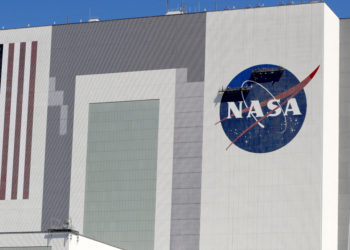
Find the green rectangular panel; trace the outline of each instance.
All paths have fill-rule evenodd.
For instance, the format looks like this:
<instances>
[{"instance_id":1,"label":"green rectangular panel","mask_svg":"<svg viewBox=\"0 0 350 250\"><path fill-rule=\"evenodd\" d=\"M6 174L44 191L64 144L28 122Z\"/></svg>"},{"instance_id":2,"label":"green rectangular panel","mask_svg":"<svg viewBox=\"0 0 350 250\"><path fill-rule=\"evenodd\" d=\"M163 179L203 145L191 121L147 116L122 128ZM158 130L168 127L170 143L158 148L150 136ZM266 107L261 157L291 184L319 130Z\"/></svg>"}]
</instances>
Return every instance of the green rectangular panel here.
<instances>
[{"instance_id":1,"label":"green rectangular panel","mask_svg":"<svg viewBox=\"0 0 350 250\"><path fill-rule=\"evenodd\" d=\"M154 235L155 213L158 133L159 107L159 100L147 100L143 101L119 102L112 103L90 104L89 111L89 118L88 141L86 175L85 203L84 220L84 235L105 243L127 250L152 250L154 246Z\"/></svg>"}]
</instances>

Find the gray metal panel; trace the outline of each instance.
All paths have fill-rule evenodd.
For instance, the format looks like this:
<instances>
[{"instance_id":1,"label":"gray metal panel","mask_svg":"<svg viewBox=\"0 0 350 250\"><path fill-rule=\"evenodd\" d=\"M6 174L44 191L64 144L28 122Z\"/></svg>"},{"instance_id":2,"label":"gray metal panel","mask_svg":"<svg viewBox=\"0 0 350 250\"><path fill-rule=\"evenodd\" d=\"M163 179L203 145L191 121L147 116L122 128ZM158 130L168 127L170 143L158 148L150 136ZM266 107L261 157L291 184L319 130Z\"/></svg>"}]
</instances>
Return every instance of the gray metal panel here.
<instances>
[{"instance_id":1,"label":"gray metal panel","mask_svg":"<svg viewBox=\"0 0 350 250\"><path fill-rule=\"evenodd\" d=\"M178 70L176 86L175 111L174 146L174 153L172 191L172 204L170 250L178 250L182 249L195 250L199 250L200 226L200 205L201 201L202 155L203 127L204 82L198 82L189 83L184 81L184 70Z\"/></svg>"},{"instance_id":2,"label":"gray metal panel","mask_svg":"<svg viewBox=\"0 0 350 250\"><path fill-rule=\"evenodd\" d=\"M187 142L189 137L191 137L194 143L195 142L202 142L203 132L203 127L192 127L184 128L178 127L177 130L179 132L175 135L174 140L175 142L179 142L179 143L183 142Z\"/></svg>"},{"instance_id":3,"label":"gray metal panel","mask_svg":"<svg viewBox=\"0 0 350 250\"><path fill-rule=\"evenodd\" d=\"M340 116L339 127L340 131L339 144L339 199L338 232L338 250L348 250L349 236L349 230L350 222L349 218L350 212L350 117L350 111L349 107L350 99L350 20L346 19L342 19L340 22Z\"/></svg>"},{"instance_id":4,"label":"gray metal panel","mask_svg":"<svg viewBox=\"0 0 350 250\"><path fill-rule=\"evenodd\" d=\"M199 226L200 226L197 220L181 220L177 222L175 226L173 226L173 233L177 235L177 236L186 235L191 235L193 231L198 231L200 230Z\"/></svg>"},{"instance_id":5,"label":"gray metal panel","mask_svg":"<svg viewBox=\"0 0 350 250\"><path fill-rule=\"evenodd\" d=\"M171 249L185 250L189 250L198 249L199 235L178 235L174 237L173 236L173 240L171 243Z\"/></svg>"},{"instance_id":6,"label":"gray metal panel","mask_svg":"<svg viewBox=\"0 0 350 250\"><path fill-rule=\"evenodd\" d=\"M96 23L60 26L53 26L52 55L51 75L70 78L69 75L78 75L147 70L174 68L188 68L188 81L204 81L204 54L205 32L205 14L188 15L119 20ZM56 82L56 88L63 84ZM71 84L67 83L67 88Z\"/></svg>"},{"instance_id":7,"label":"gray metal panel","mask_svg":"<svg viewBox=\"0 0 350 250\"><path fill-rule=\"evenodd\" d=\"M203 83L201 82L191 82L191 84L178 84L177 88L178 96L181 96L181 98L185 98L190 97L190 98L197 97L203 97L204 94L205 93L200 91L202 87ZM178 80L177 83L179 83Z\"/></svg>"},{"instance_id":8,"label":"gray metal panel","mask_svg":"<svg viewBox=\"0 0 350 250\"><path fill-rule=\"evenodd\" d=\"M186 70L179 71L177 77L180 82L196 82L189 92L198 97L195 89L204 78L206 13L198 13L198 14L167 16L110 21L94 23L57 26L53 26L51 57L51 69L50 76L56 78L55 91L63 91L65 111L68 108L68 117L64 122L60 117L60 113L56 107L48 107L48 115L47 130L43 203L42 230L49 229L51 219L65 220L69 215L69 195L72 146L72 134L74 111L75 77L79 75L124 72L176 68L185 68ZM202 126L202 113L197 112L200 107L195 102L197 119L191 119L186 126L190 126L194 123L198 126ZM178 116L174 126L183 126L187 113ZM199 90L199 96L203 96L203 89ZM181 97L189 97L184 93Z\"/></svg>"},{"instance_id":9,"label":"gray metal panel","mask_svg":"<svg viewBox=\"0 0 350 250\"><path fill-rule=\"evenodd\" d=\"M191 204L189 203L199 204L201 201L201 187L196 188L192 187L187 189L185 193L184 190L179 188L177 189L173 189L172 194L172 202L175 204Z\"/></svg>"},{"instance_id":10,"label":"gray metal panel","mask_svg":"<svg viewBox=\"0 0 350 250\"><path fill-rule=\"evenodd\" d=\"M57 221L61 221L68 217L69 209L67 201L67 195L69 195L69 191L70 175L69 176L71 159L69 154L64 154L65 149L55 147L55 145L60 144L68 143L68 136L59 136L60 118L60 107L48 107L47 127L46 152L53 152L57 150L55 154L51 153L50 157L46 157L45 162L45 172L43 200L42 217L42 225L46 227L41 229L44 231L55 225Z\"/></svg>"},{"instance_id":11,"label":"gray metal panel","mask_svg":"<svg viewBox=\"0 0 350 250\"><path fill-rule=\"evenodd\" d=\"M177 97L176 100L175 112L178 113L198 112L202 112L203 110L203 97L198 97L192 96L194 97L187 97L185 98L181 97Z\"/></svg>"},{"instance_id":12,"label":"gray metal panel","mask_svg":"<svg viewBox=\"0 0 350 250\"><path fill-rule=\"evenodd\" d=\"M201 179L201 173L174 173L173 178L174 182L173 183L173 190L176 189L184 189L188 188L195 189L196 191L198 190L196 189L201 187L200 183L201 184L199 180Z\"/></svg>"},{"instance_id":13,"label":"gray metal panel","mask_svg":"<svg viewBox=\"0 0 350 250\"><path fill-rule=\"evenodd\" d=\"M179 142L175 143L174 148L174 155L176 155L176 157L185 158L196 157L200 157L202 154L202 143L200 142L196 142L194 141L198 138L191 138L192 137L188 138L188 140L190 142Z\"/></svg>"},{"instance_id":14,"label":"gray metal panel","mask_svg":"<svg viewBox=\"0 0 350 250\"><path fill-rule=\"evenodd\" d=\"M191 158L174 158L174 162L173 163L175 167L177 168L173 169L173 173L191 173L195 172L200 173L202 168L201 164L202 162L202 157L193 157Z\"/></svg>"},{"instance_id":15,"label":"gray metal panel","mask_svg":"<svg viewBox=\"0 0 350 250\"><path fill-rule=\"evenodd\" d=\"M175 124L175 128L179 128L184 127L188 128L189 127L202 127L203 125L203 112L188 112L186 113L176 113ZM194 119L194 117L198 118L199 119ZM177 136L176 133L175 136Z\"/></svg>"}]
</instances>

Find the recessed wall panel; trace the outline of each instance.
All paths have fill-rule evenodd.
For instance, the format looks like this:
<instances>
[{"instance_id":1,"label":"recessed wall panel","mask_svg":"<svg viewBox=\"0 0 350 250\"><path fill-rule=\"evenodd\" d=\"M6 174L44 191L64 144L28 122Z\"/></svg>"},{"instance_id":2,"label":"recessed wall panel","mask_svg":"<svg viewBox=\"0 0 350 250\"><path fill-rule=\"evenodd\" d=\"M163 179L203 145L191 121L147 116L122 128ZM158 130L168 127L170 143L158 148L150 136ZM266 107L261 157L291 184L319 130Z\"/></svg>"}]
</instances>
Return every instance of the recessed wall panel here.
<instances>
[{"instance_id":1,"label":"recessed wall panel","mask_svg":"<svg viewBox=\"0 0 350 250\"><path fill-rule=\"evenodd\" d=\"M154 236L156 189L157 161L159 100L147 100L143 101L117 102L111 103L90 104L89 109L88 147L87 157L84 220L84 235L106 243L130 250L152 250L154 246Z\"/></svg>"}]
</instances>

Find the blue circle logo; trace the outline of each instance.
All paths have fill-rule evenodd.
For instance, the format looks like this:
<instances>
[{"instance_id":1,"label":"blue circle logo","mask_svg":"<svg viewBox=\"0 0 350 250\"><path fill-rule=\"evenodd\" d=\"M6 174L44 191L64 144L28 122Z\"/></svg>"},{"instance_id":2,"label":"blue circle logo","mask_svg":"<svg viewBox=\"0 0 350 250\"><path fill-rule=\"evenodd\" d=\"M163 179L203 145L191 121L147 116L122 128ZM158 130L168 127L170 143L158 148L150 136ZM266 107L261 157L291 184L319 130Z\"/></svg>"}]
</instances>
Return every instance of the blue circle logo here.
<instances>
[{"instance_id":1,"label":"blue circle logo","mask_svg":"<svg viewBox=\"0 0 350 250\"><path fill-rule=\"evenodd\" d=\"M268 153L280 149L293 140L300 130L304 122L307 110L307 102L305 93L303 89L312 79L316 73L319 67L301 82L288 70L280 66L265 64L251 67L241 72L230 82L226 88L221 90L222 94L220 109L220 122L226 135L231 142L227 149L233 144L242 149L254 153Z\"/></svg>"}]
</instances>

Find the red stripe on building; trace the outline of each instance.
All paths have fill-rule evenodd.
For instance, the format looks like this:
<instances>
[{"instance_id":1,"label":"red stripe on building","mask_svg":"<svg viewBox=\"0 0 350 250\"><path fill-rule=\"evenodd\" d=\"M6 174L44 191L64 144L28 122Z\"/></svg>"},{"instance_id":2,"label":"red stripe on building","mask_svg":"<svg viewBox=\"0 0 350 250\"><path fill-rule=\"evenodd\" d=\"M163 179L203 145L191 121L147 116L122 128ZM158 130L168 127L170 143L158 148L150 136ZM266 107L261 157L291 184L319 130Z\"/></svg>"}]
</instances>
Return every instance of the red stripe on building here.
<instances>
[{"instance_id":1,"label":"red stripe on building","mask_svg":"<svg viewBox=\"0 0 350 250\"><path fill-rule=\"evenodd\" d=\"M33 118L34 104L35 81L36 75L37 52L37 42L32 42L31 59L30 76L28 104L27 128L26 134L27 138L26 143L26 148L24 177L23 198L24 199L28 199L29 197L30 169L31 159L32 137Z\"/></svg>"},{"instance_id":2,"label":"red stripe on building","mask_svg":"<svg viewBox=\"0 0 350 250\"><path fill-rule=\"evenodd\" d=\"M18 178L19 162L20 141L21 137L21 124L22 112L23 94L24 72L25 60L26 46L26 42L25 44L24 42L20 44L20 56L19 65L18 82L17 99L16 114L15 135L14 154L13 165L12 188L11 195L11 199L17 199Z\"/></svg>"},{"instance_id":3,"label":"red stripe on building","mask_svg":"<svg viewBox=\"0 0 350 250\"><path fill-rule=\"evenodd\" d=\"M8 64L6 90L5 107L4 122L3 141L2 156L1 169L1 173L0 196L0 200L5 200L6 188L7 163L8 156L9 136L10 110L11 112L11 100L12 84L13 74L14 52L14 45L12 42L9 46Z\"/></svg>"}]
</instances>

